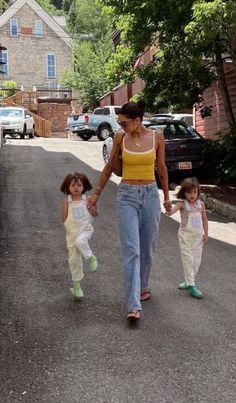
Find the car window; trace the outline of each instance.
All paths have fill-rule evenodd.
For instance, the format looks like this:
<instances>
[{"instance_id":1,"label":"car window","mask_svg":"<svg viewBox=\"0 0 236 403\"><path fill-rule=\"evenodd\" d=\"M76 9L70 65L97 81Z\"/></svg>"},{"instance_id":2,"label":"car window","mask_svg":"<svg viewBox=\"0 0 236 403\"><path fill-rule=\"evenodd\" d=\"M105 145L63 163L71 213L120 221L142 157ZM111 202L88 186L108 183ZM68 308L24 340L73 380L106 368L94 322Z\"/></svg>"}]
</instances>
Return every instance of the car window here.
<instances>
[{"instance_id":1,"label":"car window","mask_svg":"<svg viewBox=\"0 0 236 403\"><path fill-rule=\"evenodd\" d=\"M97 108L96 110L95 108L94 114L98 115L102 115L103 113L103 108Z\"/></svg>"},{"instance_id":2,"label":"car window","mask_svg":"<svg viewBox=\"0 0 236 403\"><path fill-rule=\"evenodd\" d=\"M30 118L31 117L31 113L30 112L26 110L25 113L25 118Z\"/></svg>"},{"instance_id":3,"label":"car window","mask_svg":"<svg viewBox=\"0 0 236 403\"><path fill-rule=\"evenodd\" d=\"M1 116L6 117L23 117L23 110L11 109L1 109L1 113L0 111Z\"/></svg>"},{"instance_id":4,"label":"car window","mask_svg":"<svg viewBox=\"0 0 236 403\"><path fill-rule=\"evenodd\" d=\"M171 124L167 123L169 124L164 124L149 126L149 128L156 129L161 129L163 132L165 139L187 139L200 138L200 137L196 131L192 128L188 127L188 128L181 124L175 123L176 124Z\"/></svg>"},{"instance_id":5,"label":"car window","mask_svg":"<svg viewBox=\"0 0 236 403\"><path fill-rule=\"evenodd\" d=\"M110 109L108 108L104 108L103 111L103 115L110 115Z\"/></svg>"},{"instance_id":6,"label":"car window","mask_svg":"<svg viewBox=\"0 0 236 403\"><path fill-rule=\"evenodd\" d=\"M118 115L120 113L121 109L122 108L115 108L115 114Z\"/></svg>"}]
</instances>

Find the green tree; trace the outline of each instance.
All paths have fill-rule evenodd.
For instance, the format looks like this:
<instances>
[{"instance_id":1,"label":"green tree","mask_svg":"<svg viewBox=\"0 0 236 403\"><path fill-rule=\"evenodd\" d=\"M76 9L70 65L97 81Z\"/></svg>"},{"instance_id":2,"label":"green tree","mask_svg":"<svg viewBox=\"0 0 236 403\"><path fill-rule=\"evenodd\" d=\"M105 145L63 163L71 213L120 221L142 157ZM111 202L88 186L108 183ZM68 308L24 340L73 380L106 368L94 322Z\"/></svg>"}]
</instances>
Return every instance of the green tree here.
<instances>
[{"instance_id":1,"label":"green tree","mask_svg":"<svg viewBox=\"0 0 236 403\"><path fill-rule=\"evenodd\" d=\"M6 0L0 0L0 15L7 9L8 5L8 1Z\"/></svg>"},{"instance_id":2,"label":"green tree","mask_svg":"<svg viewBox=\"0 0 236 403\"><path fill-rule=\"evenodd\" d=\"M72 0L70 8L68 18L69 31L74 40L74 72L62 74L61 83L77 90L80 101L85 105L92 109L97 105L99 99L109 88L108 80L106 79L104 65L109 59L112 51L111 30L109 24L109 16L102 12L102 5L95 0Z\"/></svg>"},{"instance_id":3,"label":"green tree","mask_svg":"<svg viewBox=\"0 0 236 403\"><path fill-rule=\"evenodd\" d=\"M199 53L203 55L208 62L208 66L215 69L221 88L224 103L224 107L228 122L231 129L236 130L236 123L229 94L224 71L223 56L226 54L231 57L236 74L236 1L228 1L216 0L208 2L207 1L197 0L193 6L193 14L192 19L185 29L187 43L192 43L195 48L197 48Z\"/></svg>"},{"instance_id":4,"label":"green tree","mask_svg":"<svg viewBox=\"0 0 236 403\"><path fill-rule=\"evenodd\" d=\"M101 39L107 34L110 29L109 22L109 17L103 12L103 8L101 4L96 0L73 0L70 7L68 19L68 26L71 33L78 37L78 35L88 36L88 39L92 39L96 41Z\"/></svg>"},{"instance_id":5,"label":"green tree","mask_svg":"<svg viewBox=\"0 0 236 403\"><path fill-rule=\"evenodd\" d=\"M104 62L109 55L110 51L105 43L100 43L98 48L95 49L92 43L85 41L86 42L81 42L76 45L75 52L75 72L68 72L64 74L61 80L62 84L70 87L76 90L80 103L92 110L98 105L99 98L108 90L108 86L104 77Z\"/></svg>"},{"instance_id":6,"label":"green tree","mask_svg":"<svg viewBox=\"0 0 236 403\"><path fill-rule=\"evenodd\" d=\"M57 9L62 9L63 7L63 0L51 0L51 2L55 7Z\"/></svg>"},{"instance_id":7,"label":"green tree","mask_svg":"<svg viewBox=\"0 0 236 403\"><path fill-rule=\"evenodd\" d=\"M126 81L130 80L137 76L141 77L145 82L144 96L152 109L165 105L173 109L191 105L199 101L204 89L208 87L216 77L223 83L224 73L219 58L223 53L229 53L233 59L236 53L235 37L236 11L236 1L208 0L167 0L163 2L159 0L141 0L137 3L133 0L125 1L103 0L103 4L111 7L111 11L115 25L121 32L122 44L128 46L130 50L122 54L121 45L118 49L118 54L114 55L107 65L107 73L113 83L120 76ZM145 48L150 47L158 35L157 46L158 50L153 61L150 65L141 67L134 72L134 58L141 54ZM235 126L230 112L230 100L224 92L224 104L230 126ZM207 63L210 57L212 63ZM226 91L225 85L221 90ZM203 60L208 60L204 64Z\"/></svg>"}]
</instances>

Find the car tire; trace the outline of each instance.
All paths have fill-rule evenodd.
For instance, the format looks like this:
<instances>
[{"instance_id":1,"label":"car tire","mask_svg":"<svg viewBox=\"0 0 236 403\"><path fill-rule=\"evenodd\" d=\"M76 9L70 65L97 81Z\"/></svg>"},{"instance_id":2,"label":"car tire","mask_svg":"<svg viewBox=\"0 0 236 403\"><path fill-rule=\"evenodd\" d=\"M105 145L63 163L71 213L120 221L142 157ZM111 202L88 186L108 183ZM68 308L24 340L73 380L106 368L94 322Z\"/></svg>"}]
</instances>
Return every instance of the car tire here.
<instances>
[{"instance_id":1,"label":"car tire","mask_svg":"<svg viewBox=\"0 0 236 403\"><path fill-rule=\"evenodd\" d=\"M29 138L34 138L35 131L35 127L33 126L32 130L29 134Z\"/></svg>"},{"instance_id":2,"label":"car tire","mask_svg":"<svg viewBox=\"0 0 236 403\"><path fill-rule=\"evenodd\" d=\"M102 141L106 140L109 136L109 135L112 131L110 126L104 124L100 126L98 130L97 136L100 141Z\"/></svg>"},{"instance_id":3,"label":"car tire","mask_svg":"<svg viewBox=\"0 0 236 403\"><path fill-rule=\"evenodd\" d=\"M88 132L83 132L85 133L78 133L78 135L82 140L87 141L91 139L92 135L92 134Z\"/></svg>"},{"instance_id":4,"label":"car tire","mask_svg":"<svg viewBox=\"0 0 236 403\"><path fill-rule=\"evenodd\" d=\"M23 139L25 138L26 132L26 126L24 126L23 131L24 132L20 133L20 138Z\"/></svg>"},{"instance_id":5,"label":"car tire","mask_svg":"<svg viewBox=\"0 0 236 403\"><path fill-rule=\"evenodd\" d=\"M109 157L108 153L108 149L106 145L103 145L102 153L104 162L106 164L108 161Z\"/></svg>"}]
</instances>

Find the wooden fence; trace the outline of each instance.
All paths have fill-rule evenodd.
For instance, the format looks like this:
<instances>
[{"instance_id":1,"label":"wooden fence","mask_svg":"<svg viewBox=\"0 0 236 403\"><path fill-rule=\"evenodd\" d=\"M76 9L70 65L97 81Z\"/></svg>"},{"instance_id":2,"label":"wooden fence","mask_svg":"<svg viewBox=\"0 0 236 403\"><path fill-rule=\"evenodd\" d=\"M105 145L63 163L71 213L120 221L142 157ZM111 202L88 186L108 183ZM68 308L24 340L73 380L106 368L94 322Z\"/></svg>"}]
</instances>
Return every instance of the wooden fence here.
<instances>
[{"instance_id":1,"label":"wooden fence","mask_svg":"<svg viewBox=\"0 0 236 403\"><path fill-rule=\"evenodd\" d=\"M34 119L35 127L35 131L37 136L44 137L49 137L51 136L52 124L51 122L45 119L34 113L32 113Z\"/></svg>"}]
</instances>

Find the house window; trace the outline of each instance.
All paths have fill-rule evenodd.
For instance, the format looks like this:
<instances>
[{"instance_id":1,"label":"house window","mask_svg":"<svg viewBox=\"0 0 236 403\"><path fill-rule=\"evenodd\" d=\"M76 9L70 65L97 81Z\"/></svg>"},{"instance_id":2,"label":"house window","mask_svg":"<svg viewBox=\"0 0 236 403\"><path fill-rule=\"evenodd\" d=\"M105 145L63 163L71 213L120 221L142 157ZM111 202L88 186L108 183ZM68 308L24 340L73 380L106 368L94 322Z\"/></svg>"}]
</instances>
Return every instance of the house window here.
<instances>
[{"instance_id":1,"label":"house window","mask_svg":"<svg viewBox=\"0 0 236 403\"><path fill-rule=\"evenodd\" d=\"M42 37L43 35L43 27L42 20L38 19L39 20L35 20L35 35L38 37Z\"/></svg>"},{"instance_id":2,"label":"house window","mask_svg":"<svg viewBox=\"0 0 236 403\"><path fill-rule=\"evenodd\" d=\"M8 66L8 52L6 51L2 51L2 54L1 61L5 63L6 64L1 64L1 70L5 79L6 76L7 78L9 74L8 69L9 71Z\"/></svg>"},{"instance_id":3,"label":"house window","mask_svg":"<svg viewBox=\"0 0 236 403\"><path fill-rule=\"evenodd\" d=\"M18 34L18 20L16 19L11 19L10 22L10 32L11 36L17 36Z\"/></svg>"},{"instance_id":4,"label":"house window","mask_svg":"<svg viewBox=\"0 0 236 403\"><path fill-rule=\"evenodd\" d=\"M47 78L56 78L56 58L55 54L48 54L47 57Z\"/></svg>"}]
</instances>

